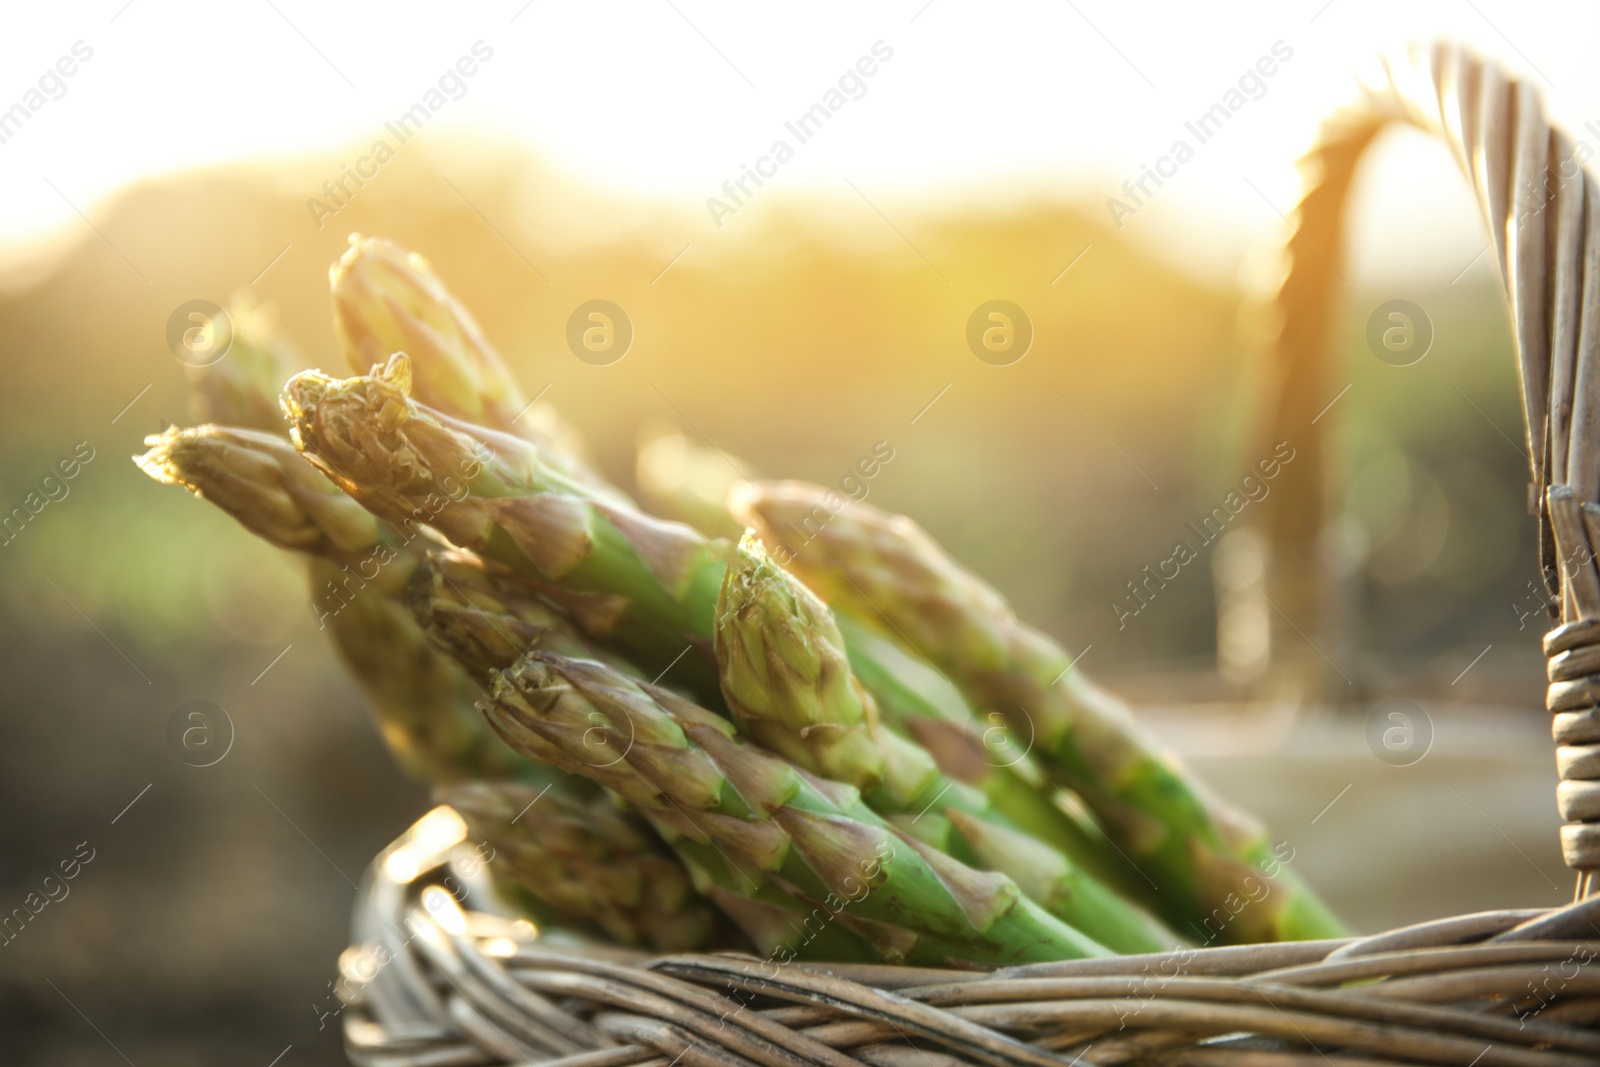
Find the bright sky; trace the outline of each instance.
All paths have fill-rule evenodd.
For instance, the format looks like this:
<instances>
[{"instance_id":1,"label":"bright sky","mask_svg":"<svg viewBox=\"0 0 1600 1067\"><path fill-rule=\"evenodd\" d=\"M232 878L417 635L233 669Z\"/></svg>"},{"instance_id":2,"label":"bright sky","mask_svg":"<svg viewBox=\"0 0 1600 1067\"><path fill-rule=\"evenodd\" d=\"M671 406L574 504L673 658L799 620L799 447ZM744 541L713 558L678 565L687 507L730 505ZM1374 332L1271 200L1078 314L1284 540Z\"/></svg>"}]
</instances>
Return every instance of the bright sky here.
<instances>
[{"instance_id":1,"label":"bright sky","mask_svg":"<svg viewBox=\"0 0 1600 1067\"><path fill-rule=\"evenodd\" d=\"M1170 254L1200 264L1228 264L1279 227L1297 188L1291 162L1320 118L1350 87L1352 70L1387 45L1439 36L1464 40L1541 83L1555 118L1575 130L1600 117L1599 6L1495 0L1408 4L1394 0L1304 0L1227 4L925 0L779 5L676 0L600 3L506 0L475 4L332 4L310 0L247 0L226 4L161 0L19 7L0 39L0 110L23 101L45 76L45 103L0 148L0 243L82 223L69 202L94 220L97 202L128 179L206 163L368 144L480 41L489 57L420 137L447 137L446 128L527 145L576 178L617 190L650 194L696 210L767 147L875 46L892 51L823 131L782 164L769 184L790 194L857 189L875 204L909 212L920 199L955 194L981 205L1002 205L1018 191L1052 191L1102 206L1263 56L1293 50L1249 105L1126 225ZM1482 246L1467 195L1444 156L1419 138L1393 146L1377 175L1383 191L1365 219L1364 266L1455 274ZM46 74L81 41L93 54L59 83Z\"/></svg>"}]
</instances>

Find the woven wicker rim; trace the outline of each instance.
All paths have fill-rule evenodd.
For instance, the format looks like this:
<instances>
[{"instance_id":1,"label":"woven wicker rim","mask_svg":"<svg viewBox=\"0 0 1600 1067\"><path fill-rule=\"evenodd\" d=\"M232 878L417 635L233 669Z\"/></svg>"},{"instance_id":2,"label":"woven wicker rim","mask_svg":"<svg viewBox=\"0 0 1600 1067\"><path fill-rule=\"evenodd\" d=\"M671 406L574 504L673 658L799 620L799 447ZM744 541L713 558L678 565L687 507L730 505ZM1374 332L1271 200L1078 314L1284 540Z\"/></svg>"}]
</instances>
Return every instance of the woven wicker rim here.
<instances>
[{"instance_id":1,"label":"woven wicker rim","mask_svg":"<svg viewBox=\"0 0 1600 1067\"><path fill-rule=\"evenodd\" d=\"M1377 1064L1600 1065L1600 931L1600 896L1557 910L1500 911L1450 918L1361 939L1203 949L1029 966L985 973L878 966L785 964L732 955L655 956L546 938L497 909L466 846L452 841L421 855L421 824L374 861L356 903L353 946L341 956L338 991L348 1054L362 1067L408 1067L539 1063L547 1067L702 1067L944 1067L951 1064L1039 1067L1087 1062L1281 1067ZM1600 787L1600 576L1589 541L1600 542L1600 511L1589 519L1582 505L1600 496L1600 209L1600 193L1588 175L1559 182L1539 209L1514 215L1521 189L1544 189L1573 150L1569 137L1550 129L1533 90L1457 47L1439 46L1409 53L1359 105L1329 122L1306 160L1307 191L1296 211L1268 354L1274 391L1267 433L1308 441L1307 476L1273 496L1266 512L1275 602L1314 614L1320 604L1321 438L1307 429L1328 399L1345 205L1357 162L1384 125L1405 121L1449 143L1477 193L1506 285L1521 365L1531 472L1542 517L1541 559L1562 604L1562 623L1546 640L1561 771L1564 855L1581 872L1599 865Z\"/></svg>"},{"instance_id":2,"label":"woven wicker rim","mask_svg":"<svg viewBox=\"0 0 1600 1067\"><path fill-rule=\"evenodd\" d=\"M340 958L339 992L348 1054L361 1065L541 1064L545 1067L663 1067L674 1062L770 1067L945 1067L954 1063L1012 1067L1123 1063L1329 1066L1323 1050L1359 1054L1338 1064L1566 1065L1600 1063L1600 971L1587 966L1600 954L1600 897L1556 910L1495 911L1432 922L1366 938L1228 947L1033 965L985 973L871 965L785 964L732 954L662 956L539 938L532 926L499 910L473 870L477 852L465 843L419 858L414 833L381 854L364 879L354 918L357 943Z\"/></svg>"}]
</instances>

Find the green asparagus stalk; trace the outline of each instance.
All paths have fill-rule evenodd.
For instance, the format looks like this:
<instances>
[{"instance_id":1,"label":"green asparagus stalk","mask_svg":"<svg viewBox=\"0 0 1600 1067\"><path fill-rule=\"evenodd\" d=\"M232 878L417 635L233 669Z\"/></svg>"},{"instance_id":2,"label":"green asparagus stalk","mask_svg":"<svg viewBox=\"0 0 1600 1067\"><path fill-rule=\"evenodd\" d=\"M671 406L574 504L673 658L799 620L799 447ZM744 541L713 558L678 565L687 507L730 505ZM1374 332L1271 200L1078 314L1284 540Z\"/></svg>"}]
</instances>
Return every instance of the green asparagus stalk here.
<instances>
[{"instance_id":1,"label":"green asparagus stalk","mask_svg":"<svg viewBox=\"0 0 1600 1067\"><path fill-rule=\"evenodd\" d=\"M954 562L912 521L861 504L829 509L823 489L792 482L742 487L736 511L789 553L800 576L838 610L900 636L950 676L976 705L999 709L1059 781L1082 796L1112 839L1143 870L1156 890L1146 897L1177 928L1201 941L1241 942L1338 936L1344 929L1319 900L1278 862L1259 823L1214 796L1137 726L1126 706L1075 670L1072 657L1051 639L1019 622L1000 594ZM1253 901L1241 910L1230 902Z\"/></svg>"},{"instance_id":2,"label":"green asparagus stalk","mask_svg":"<svg viewBox=\"0 0 1600 1067\"><path fill-rule=\"evenodd\" d=\"M637 454L635 476L642 498L652 513L688 524L708 537L738 540L744 527L732 518L725 503L735 485L756 474L747 461L733 458L690 442L683 434L674 431L658 434L641 443Z\"/></svg>"},{"instance_id":3,"label":"green asparagus stalk","mask_svg":"<svg viewBox=\"0 0 1600 1067\"><path fill-rule=\"evenodd\" d=\"M752 869L835 913L837 923L861 934L886 960L941 965L1007 964L1102 955L1108 950L1042 911L1004 875L976 871L890 826L866 806L854 788L806 776L782 759L736 740L729 722L663 689L636 682L598 663L534 651L497 677L485 713L510 744L561 769L598 780L659 823L720 848L737 868ZM610 762L596 760L597 739Z\"/></svg>"},{"instance_id":4,"label":"green asparagus stalk","mask_svg":"<svg viewBox=\"0 0 1600 1067\"><path fill-rule=\"evenodd\" d=\"M444 783L467 780L512 778L536 784L546 783L551 777L547 769L530 763L508 749L472 715L478 694L471 680L437 651L416 626L404 604L387 596L356 595L327 618L326 628L343 663L365 693L374 722L391 753L412 778L425 783ZM326 560L312 559L311 574L329 582L338 577Z\"/></svg>"},{"instance_id":5,"label":"green asparagus stalk","mask_svg":"<svg viewBox=\"0 0 1600 1067\"><path fill-rule=\"evenodd\" d=\"M946 776L925 748L880 726L874 700L852 673L841 634L827 605L771 560L754 534L746 534L729 560L718 607L715 643L724 694L738 728L759 744L806 770L857 788L871 808L901 829L966 863L1013 877L1049 913L1119 953L1155 952L1170 947L1170 940L1157 936L1152 921L1058 851L1012 825L983 794Z\"/></svg>"},{"instance_id":6,"label":"green asparagus stalk","mask_svg":"<svg viewBox=\"0 0 1600 1067\"><path fill-rule=\"evenodd\" d=\"M173 428L145 440L149 450L134 460L146 474L165 484L178 484L217 506L269 543L310 557L319 627L328 630L342 658L366 694L377 726L393 756L412 777L431 782L513 775L540 782L546 776L501 744L473 709L477 694L470 680L433 649L398 599L422 556L421 541L410 542L337 489L283 438L256 431L214 426Z\"/></svg>"},{"instance_id":7,"label":"green asparagus stalk","mask_svg":"<svg viewBox=\"0 0 1600 1067\"><path fill-rule=\"evenodd\" d=\"M1145 877L1105 839L1090 819L1070 814L1069 807L1080 806L1075 798L1055 790L997 712L980 720L950 681L923 660L906 652L897 642L845 615L835 614L835 623L844 637L853 671L877 702L884 723L926 747L944 773L979 791L1012 823L1067 855L1072 862L1128 895L1136 895Z\"/></svg>"},{"instance_id":8,"label":"green asparagus stalk","mask_svg":"<svg viewBox=\"0 0 1600 1067\"><path fill-rule=\"evenodd\" d=\"M275 398L292 368L303 365L295 348L278 327L276 309L257 302L247 291L240 291L229 304L228 315L232 330L232 344L218 362L189 368L191 407L195 422L233 426L287 436L288 429Z\"/></svg>"},{"instance_id":9,"label":"green asparagus stalk","mask_svg":"<svg viewBox=\"0 0 1600 1067\"><path fill-rule=\"evenodd\" d=\"M429 523L452 542L500 562L533 580L589 633L620 649L650 674L686 687L703 703L714 706L722 700L712 649L715 613L730 544L600 499L543 463L543 455L523 442L433 411L410 398L409 359L399 354L372 374L340 381L309 371L289 381L283 400L296 444L342 488L380 516L407 528ZM921 671L873 634L851 645L852 667L873 692L890 728L915 735L951 777L981 790L1015 823L1105 879L1118 865L1101 859L1085 833L1035 788L1027 753L984 744L999 733L976 723L961 697L931 670Z\"/></svg>"},{"instance_id":10,"label":"green asparagus stalk","mask_svg":"<svg viewBox=\"0 0 1600 1067\"><path fill-rule=\"evenodd\" d=\"M564 920L589 924L617 943L668 952L696 950L707 946L714 937L726 941L719 914L693 887L682 864L641 821L593 786L586 793L566 783L537 788L519 783L475 782L435 788L434 801L449 805L463 817L473 840L486 843L493 852L487 863L498 888L515 902L526 896ZM591 785L575 778L572 784Z\"/></svg>"},{"instance_id":11,"label":"green asparagus stalk","mask_svg":"<svg viewBox=\"0 0 1600 1067\"><path fill-rule=\"evenodd\" d=\"M464 305L449 292L425 258L388 241L353 235L342 259L330 269L335 331L351 369L359 373L403 350L412 359L416 397L442 413L519 436L538 447L545 462L601 497L625 502L627 498L598 474L579 435L547 404L528 401L507 366Z\"/></svg>"},{"instance_id":12,"label":"green asparagus stalk","mask_svg":"<svg viewBox=\"0 0 1600 1067\"><path fill-rule=\"evenodd\" d=\"M637 676L639 672L632 663L575 629L573 623L541 597L535 588L505 568L462 550L434 549L413 572L407 597L415 620L431 640L475 679L485 680L494 672L510 666L523 654L536 647L573 657L596 659L624 673Z\"/></svg>"},{"instance_id":13,"label":"green asparagus stalk","mask_svg":"<svg viewBox=\"0 0 1600 1067\"><path fill-rule=\"evenodd\" d=\"M286 439L265 432L224 426L206 425L192 428L173 427L144 439L149 451L133 459L146 474L164 484L178 484L222 509L247 529L276 546L346 564L361 561L385 540L381 522L342 492L302 457Z\"/></svg>"}]
</instances>

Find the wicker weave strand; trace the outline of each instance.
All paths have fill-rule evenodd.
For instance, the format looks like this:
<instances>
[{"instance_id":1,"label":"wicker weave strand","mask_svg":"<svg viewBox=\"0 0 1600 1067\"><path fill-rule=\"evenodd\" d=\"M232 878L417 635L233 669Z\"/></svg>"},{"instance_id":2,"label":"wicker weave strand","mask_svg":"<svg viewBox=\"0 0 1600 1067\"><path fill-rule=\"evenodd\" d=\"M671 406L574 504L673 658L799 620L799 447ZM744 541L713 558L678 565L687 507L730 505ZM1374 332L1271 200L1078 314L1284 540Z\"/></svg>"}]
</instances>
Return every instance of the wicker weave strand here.
<instances>
[{"instance_id":1,"label":"wicker weave strand","mask_svg":"<svg viewBox=\"0 0 1600 1067\"><path fill-rule=\"evenodd\" d=\"M1600 752L1597 704L1600 699L1600 573L1596 570L1582 508L1575 493L1566 485L1553 485L1546 494L1547 510L1564 586L1563 623L1544 637L1544 649L1548 659L1547 707L1552 714L1560 781L1557 790L1558 809L1566 821L1560 834L1566 864L1587 874L1600 866ZM1587 894L1587 877L1578 892Z\"/></svg>"}]
</instances>

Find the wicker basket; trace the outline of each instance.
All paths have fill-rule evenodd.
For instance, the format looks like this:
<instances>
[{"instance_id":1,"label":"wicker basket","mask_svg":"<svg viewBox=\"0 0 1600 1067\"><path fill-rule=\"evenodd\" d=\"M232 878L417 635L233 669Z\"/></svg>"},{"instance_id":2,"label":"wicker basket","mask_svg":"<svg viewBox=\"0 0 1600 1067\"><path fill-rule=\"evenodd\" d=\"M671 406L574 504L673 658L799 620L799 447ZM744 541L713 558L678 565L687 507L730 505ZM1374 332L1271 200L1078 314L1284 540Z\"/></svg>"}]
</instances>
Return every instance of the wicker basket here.
<instances>
[{"instance_id":1,"label":"wicker basket","mask_svg":"<svg viewBox=\"0 0 1600 1067\"><path fill-rule=\"evenodd\" d=\"M1356 163L1382 126L1403 121L1437 134L1451 146L1478 196L1505 281L1521 365L1532 477L1541 511L1542 563L1563 620L1546 638L1558 755L1563 856L1579 874L1579 902L1558 910L1503 911L1456 917L1359 939L1204 949L1026 966L985 973L858 965L786 965L731 954L660 957L563 941L499 911L458 817L438 808L376 859L355 906L354 943L340 959L341 1020L352 1060L373 1067L540 1063L548 1067L612 1067L731 1064L741 1067L941 1067L953 1063L1009 1066L1131 1062L1269 1067L1306 1064L1600 1065L1600 945L1600 896L1587 897L1588 872L1599 865L1600 783L1600 577L1583 502L1600 501L1600 192L1586 173L1567 174L1573 142L1548 126L1533 90L1462 50L1443 46L1411 53L1354 109L1328 124L1307 162L1309 188L1297 210L1278 305L1282 323L1267 352L1277 392L1270 430L1317 447L1313 419L1328 401L1342 216ZM1314 610L1320 596L1316 543L1323 516L1316 453L1292 501L1275 494L1267 531L1277 594Z\"/></svg>"}]
</instances>

